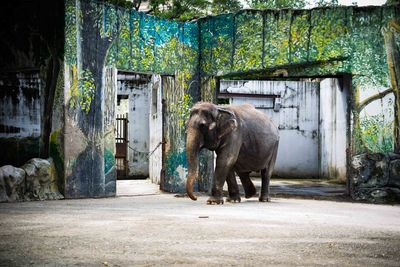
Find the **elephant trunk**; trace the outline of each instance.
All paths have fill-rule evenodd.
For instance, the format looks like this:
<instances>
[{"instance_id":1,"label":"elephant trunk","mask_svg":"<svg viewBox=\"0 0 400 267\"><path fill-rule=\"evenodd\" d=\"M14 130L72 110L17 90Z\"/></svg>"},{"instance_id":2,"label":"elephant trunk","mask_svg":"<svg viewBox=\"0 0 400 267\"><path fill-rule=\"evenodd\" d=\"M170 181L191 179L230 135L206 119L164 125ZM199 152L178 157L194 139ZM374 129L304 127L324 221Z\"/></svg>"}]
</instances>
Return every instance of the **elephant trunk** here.
<instances>
[{"instance_id":1,"label":"elephant trunk","mask_svg":"<svg viewBox=\"0 0 400 267\"><path fill-rule=\"evenodd\" d=\"M199 129L193 127L189 127L187 137L186 150L188 162L188 167L189 167L187 180L186 185L186 191L189 197L193 200L197 200L197 197L193 195L193 186L195 179L198 175L199 169L199 152L202 145L202 139L203 141L202 135Z\"/></svg>"}]
</instances>

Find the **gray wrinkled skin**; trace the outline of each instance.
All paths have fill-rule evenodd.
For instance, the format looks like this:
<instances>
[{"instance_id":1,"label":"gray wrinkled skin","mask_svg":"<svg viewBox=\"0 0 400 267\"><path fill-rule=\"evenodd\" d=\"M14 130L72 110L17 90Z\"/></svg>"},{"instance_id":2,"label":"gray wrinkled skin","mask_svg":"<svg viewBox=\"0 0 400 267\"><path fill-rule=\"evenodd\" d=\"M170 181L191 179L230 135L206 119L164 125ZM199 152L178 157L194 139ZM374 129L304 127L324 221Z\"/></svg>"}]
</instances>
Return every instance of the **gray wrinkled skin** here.
<instances>
[{"instance_id":1,"label":"gray wrinkled skin","mask_svg":"<svg viewBox=\"0 0 400 267\"><path fill-rule=\"evenodd\" d=\"M186 187L189 197L196 200L193 194L193 183L198 174L198 161L199 151L204 148L215 151L217 155L215 172L211 195L207 202L209 204L223 204L222 187L227 180L229 195L227 201L234 202L241 202L239 190L234 173L238 173L245 191L245 197L250 198L256 194L256 189L249 177L250 171L261 171L262 185L259 199L262 203L269 201L269 183L276 159L279 140L278 129L270 119L263 113L257 110L251 105L225 106L221 107L205 102L199 102L192 108L188 124L188 131L186 147L189 166L189 172Z\"/></svg>"}]
</instances>

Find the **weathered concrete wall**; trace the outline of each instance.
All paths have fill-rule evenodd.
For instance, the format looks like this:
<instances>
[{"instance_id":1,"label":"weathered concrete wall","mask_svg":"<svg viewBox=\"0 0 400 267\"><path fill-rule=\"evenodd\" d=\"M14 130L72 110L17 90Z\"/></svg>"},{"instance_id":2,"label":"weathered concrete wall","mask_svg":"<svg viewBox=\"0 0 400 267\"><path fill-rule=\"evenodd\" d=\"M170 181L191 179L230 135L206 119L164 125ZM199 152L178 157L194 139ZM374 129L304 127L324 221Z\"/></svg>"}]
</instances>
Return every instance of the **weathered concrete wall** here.
<instances>
[{"instance_id":1,"label":"weathered concrete wall","mask_svg":"<svg viewBox=\"0 0 400 267\"><path fill-rule=\"evenodd\" d=\"M0 30L0 110L0 145L3 149L0 158L0 165L9 164L20 166L30 158L37 157L47 157L56 150L50 148L50 132L56 129L52 126L53 116L53 107L55 96L60 93L60 89L63 85L62 76L60 76L60 62L63 56L64 34L63 30L64 20L64 5L62 1L43 0L39 1L29 1L17 0L10 3L0 2L0 16L2 20L2 26ZM57 172L62 173L62 159L57 156ZM61 121L60 112L54 112L55 121ZM53 138L53 148L59 145L57 138ZM60 133L61 127L56 126ZM62 108L62 104L57 106Z\"/></svg>"},{"instance_id":2,"label":"weathered concrete wall","mask_svg":"<svg viewBox=\"0 0 400 267\"><path fill-rule=\"evenodd\" d=\"M393 109L394 101L385 101L389 105L373 115L359 117L360 110L358 108L366 97L373 96L390 88L388 67L386 60L385 44L381 29L387 28L390 20L400 17L400 5L378 7L350 7L320 8L309 10L244 10L234 14L227 14L200 20L201 66L202 74L212 76L216 75L244 79L256 79L279 76L304 77L315 77L339 75L345 73L352 74L352 89L354 97L354 106L351 111L355 119L360 118L360 122L354 120L351 155L367 151L380 152L392 151L393 127L391 117L384 114ZM380 132L372 131L374 127L385 130Z\"/></svg>"},{"instance_id":3,"label":"weathered concrete wall","mask_svg":"<svg viewBox=\"0 0 400 267\"><path fill-rule=\"evenodd\" d=\"M362 153L393 152L396 125L395 102L392 91L397 89L391 88L390 79L396 80L393 71L389 72L387 57L387 50L400 50L400 34L389 23L397 23L400 16L400 5L396 5L376 7L350 7L318 8L310 10L244 10L237 13L205 18L199 21L200 33L200 68L203 76L218 76L222 78L255 80L281 76L288 77L320 77L350 75L352 78L349 93L351 97L350 102L351 129L350 146L347 150L350 158ZM394 47L387 47L382 32L393 31Z\"/></svg>"},{"instance_id":4,"label":"weathered concrete wall","mask_svg":"<svg viewBox=\"0 0 400 267\"><path fill-rule=\"evenodd\" d=\"M0 166L8 164L20 165L30 158L40 156L39 146L41 131L42 98L41 95L42 89L39 75L39 71L32 71L30 72L13 72L1 75L0 80L0 140L3 148L3 152L0 156Z\"/></svg>"},{"instance_id":5,"label":"weathered concrete wall","mask_svg":"<svg viewBox=\"0 0 400 267\"><path fill-rule=\"evenodd\" d=\"M161 76L157 75L153 75L151 82L151 88L149 98L149 131L150 135L149 146L149 177L153 183L157 184L161 184L162 161L163 135L163 115L162 111L163 107L162 102L162 83Z\"/></svg>"},{"instance_id":6,"label":"weathered concrete wall","mask_svg":"<svg viewBox=\"0 0 400 267\"><path fill-rule=\"evenodd\" d=\"M0 138L21 137L40 137L41 113L41 86L38 71L30 73L26 73L20 72L11 74L7 77L2 77L0 80L1 97L0 102Z\"/></svg>"},{"instance_id":7,"label":"weathered concrete wall","mask_svg":"<svg viewBox=\"0 0 400 267\"><path fill-rule=\"evenodd\" d=\"M149 162L148 157L150 136L149 131L149 94L151 94L151 76L149 75L130 73L119 73L117 79L117 94L128 96L128 137L129 143L128 152L129 176L144 177L149 177Z\"/></svg>"},{"instance_id":8,"label":"weathered concrete wall","mask_svg":"<svg viewBox=\"0 0 400 267\"><path fill-rule=\"evenodd\" d=\"M224 96L229 98L231 104L236 104L251 103L258 109L267 115L279 127L280 139L277 158L274 170L274 175L287 178L316 178L320 176L319 171L319 100L319 82L289 81L244 81L240 80L234 81L221 80L220 85L220 91ZM244 94L238 96L234 94Z\"/></svg>"},{"instance_id":9,"label":"weathered concrete wall","mask_svg":"<svg viewBox=\"0 0 400 267\"><path fill-rule=\"evenodd\" d=\"M220 97L229 99L230 104L252 103L255 107L269 116L278 126L280 134L280 142L277 159L274 170L274 175L287 178L324 178L337 179L345 182L347 178L347 151L349 143L348 132L350 125L348 120L349 84L340 83L338 79L328 78L320 82L288 81L247 81L237 80L233 81L225 80L220 80Z\"/></svg>"},{"instance_id":10,"label":"weathered concrete wall","mask_svg":"<svg viewBox=\"0 0 400 267\"><path fill-rule=\"evenodd\" d=\"M103 168L105 154L103 138L104 132L102 97L104 93L104 77L103 68L113 67L119 70L135 72L149 72L174 75L177 82L174 91L179 98L166 98L165 107L175 107L172 112L166 111L165 117L171 125L183 125L175 132L165 132L168 143L165 160L171 163L165 171L165 175L173 186L166 190L183 191L185 181L184 172L175 172L177 165L186 168L184 143L185 135L184 123L191 105L192 98L198 91L199 84L195 82L198 63L198 27L197 22L187 22L181 23L160 19L130 10L107 4L88 0L66 0L65 30L65 104L66 108L65 117L65 140L69 142L79 137L80 141L71 146L65 146L66 197L103 196L109 193L105 187ZM183 101L189 103L182 109L177 107L176 103ZM178 110L183 112L177 116ZM89 169L82 166L92 166Z\"/></svg>"},{"instance_id":11,"label":"weathered concrete wall","mask_svg":"<svg viewBox=\"0 0 400 267\"><path fill-rule=\"evenodd\" d=\"M338 79L323 79L320 84L320 103L319 107L320 111L319 121L320 127L320 177L325 178L336 179L343 182L347 182L347 163L348 157L347 153L349 146L349 128L350 130L349 116L350 84L343 81L340 83Z\"/></svg>"}]
</instances>

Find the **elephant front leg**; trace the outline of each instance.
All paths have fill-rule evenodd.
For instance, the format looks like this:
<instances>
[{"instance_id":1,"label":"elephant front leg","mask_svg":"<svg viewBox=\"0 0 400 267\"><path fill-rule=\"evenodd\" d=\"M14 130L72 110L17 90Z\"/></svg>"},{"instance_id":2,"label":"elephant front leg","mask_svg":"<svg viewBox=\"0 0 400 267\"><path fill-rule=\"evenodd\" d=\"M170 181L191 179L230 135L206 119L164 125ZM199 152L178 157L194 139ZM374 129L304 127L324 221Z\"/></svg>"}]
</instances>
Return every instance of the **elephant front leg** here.
<instances>
[{"instance_id":1,"label":"elephant front leg","mask_svg":"<svg viewBox=\"0 0 400 267\"><path fill-rule=\"evenodd\" d=\"M236 203L240 203L241 201L239 189L236 179L235 173L232 169L227 176L227 180L229 196L226 200L228 201L226 202Z\"/></svg>"},{"instance_id":2,"label":"elephant front leg","mask_svg":"<svg viewBox=\"0 0 400 267\"><path fill-rule=\"evenodd\" d=\"M211 195L207 201L207 204L211 205L218 204L224 204L223 195L223 186L225 182L226 177L226 173L224 176L224 171L217 167L214 176L213 184L211 192Z\"/></svg>"},{"instance_id":3,"label":"elephant front leg","mask_svg":"<svg viewBox=\"0 0 400 267\"><path fill-rule=\"evenodd\" d=\"M223 196L223 186L227 177L228 174L232 167L235 159L230 156L218 155L217 157L214 177L213 184L210 197L207 201L207 204L222 204L224 203Z\"/></svg>"}]
</instances>

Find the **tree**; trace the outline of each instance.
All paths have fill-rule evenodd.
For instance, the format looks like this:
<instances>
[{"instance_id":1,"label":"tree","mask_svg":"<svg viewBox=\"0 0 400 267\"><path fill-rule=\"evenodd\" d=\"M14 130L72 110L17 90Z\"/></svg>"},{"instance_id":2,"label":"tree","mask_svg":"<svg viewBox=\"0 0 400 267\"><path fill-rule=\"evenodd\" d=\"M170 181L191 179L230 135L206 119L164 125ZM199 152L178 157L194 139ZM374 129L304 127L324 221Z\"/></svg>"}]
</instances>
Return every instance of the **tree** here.
<instances>
[{"instance_id":1,"label":"tree","mask_svg":"<svg viewBox=\"0 0 400 267\"><path fill-rule=\"evenodd\" d=\"M316 6L319 7L336 6L338 6L338 0L316 0L315 3Z\"/></svg>"},{"instance_id":2,"label":"tree","mask_svg":"<svg viewBox=\"0 0 400 267\"><path fill-rule=\"evenodd\" d=\"M247 0L249 7L257 9L275 9L290 8L299 9L304 8L307 6L325 7L328 6L337 6L338 4L338 0L310 0L312 1L304 0ZM388 0L391 1L397 1L395 0Z\"/></svg>"},{"instance_id":3,"label":"tree","mask_svg":"<svg viewBox=\"0 0 400 267\"><path fill-rule=\"evenodd\" d=\"M386 5L390 5L399 4L400 2L400 0L387 0L385 4Z\"/></svg>"},{"instance_id":4,"label":"tree","mask_svg":"<svg viewBox=\"0 0 400 267\"><path fill-rule=\"evenodd\" d=\"M241 9L242 7L240 0L149 0L149 6L150 10L146 13L170 19L174 19L185 20L210 15L214 15L231 12L235 12Z\"/></svg>"},{"instance_id":5,"label":"tree","mask_svg":"<svg viewBox=\"0 0 400 267\"><path fill-rule=\"evenodd\" d=\"M273 9L292 8L304 8L307 4L306 0L247 0L247 2L250 8L261 9Z\"/></svg>"},{"instance_id":6,"label":"tree","mask_svg":"<svg viewBox=\"0 0 400 267\"><path fill-rule=\"evenodd\" d=\"M215 15L219 14L232 12L236 12L242 8L243 7L240 2L241 1L233 0L214 0L212 4L211 11L211 13Z\"/></svg>"}]
</instances>

